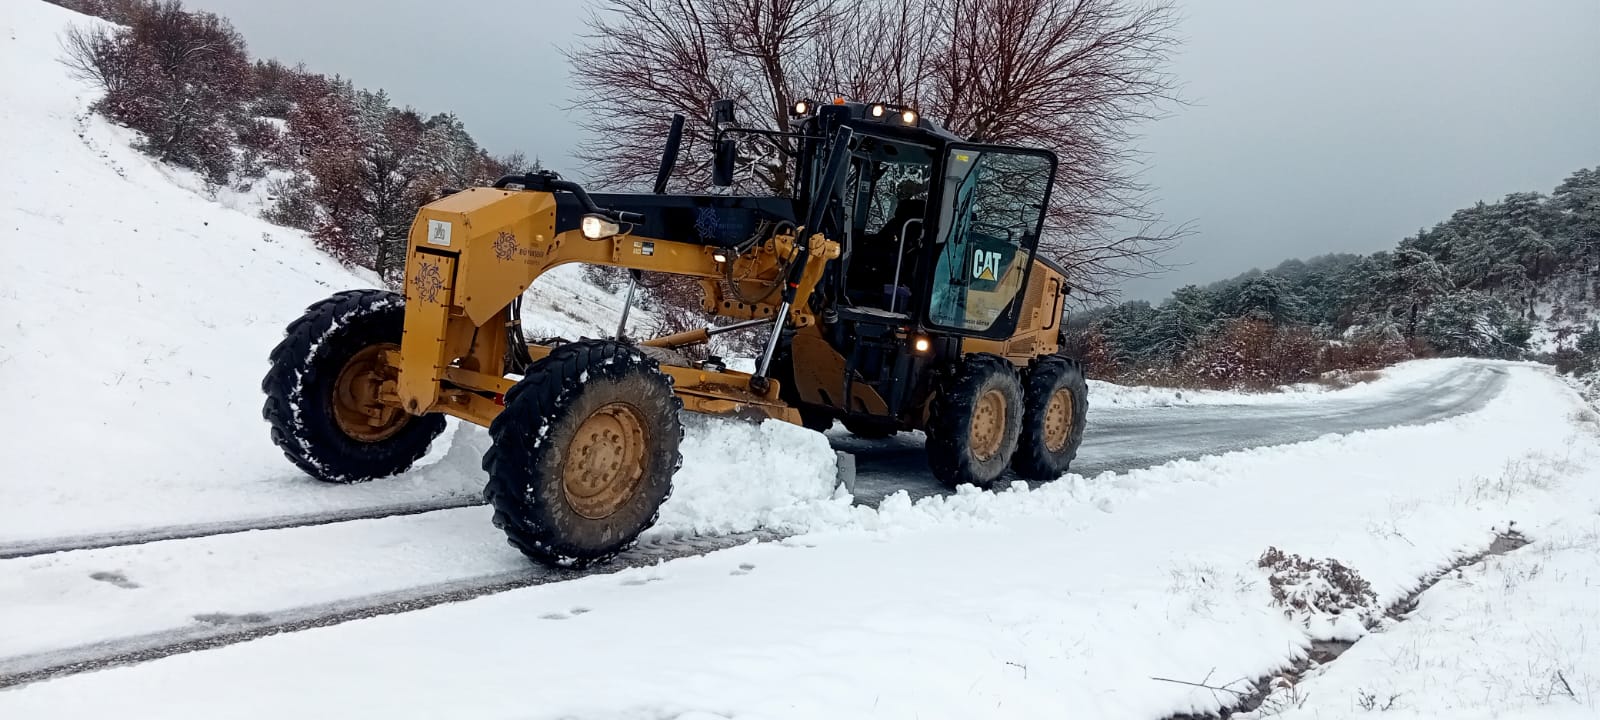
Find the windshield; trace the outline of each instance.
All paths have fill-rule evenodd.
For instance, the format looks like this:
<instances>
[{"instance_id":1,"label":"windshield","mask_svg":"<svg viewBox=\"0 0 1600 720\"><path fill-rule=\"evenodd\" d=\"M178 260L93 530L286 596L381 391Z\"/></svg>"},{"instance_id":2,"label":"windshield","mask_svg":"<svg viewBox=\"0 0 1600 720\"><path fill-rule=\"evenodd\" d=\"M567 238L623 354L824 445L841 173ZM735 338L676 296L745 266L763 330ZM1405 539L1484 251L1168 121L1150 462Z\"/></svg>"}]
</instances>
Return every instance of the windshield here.
<instances>
[{"instance_id":1,"label":"windshield","mask_svg":"<svg viewBox=\"0 0 1600 720\"><path fill-rule=\"evenodd\" d=\"M1047 155L1027 151L960 147L950 150L942 178L944 198L940 226L945 230L940 242L930 296L929 319L932 324L970 331L987 331L994 328L1021 287L1037 241L1054 169L1053 160Z\"/></svg>"}]
</instances>

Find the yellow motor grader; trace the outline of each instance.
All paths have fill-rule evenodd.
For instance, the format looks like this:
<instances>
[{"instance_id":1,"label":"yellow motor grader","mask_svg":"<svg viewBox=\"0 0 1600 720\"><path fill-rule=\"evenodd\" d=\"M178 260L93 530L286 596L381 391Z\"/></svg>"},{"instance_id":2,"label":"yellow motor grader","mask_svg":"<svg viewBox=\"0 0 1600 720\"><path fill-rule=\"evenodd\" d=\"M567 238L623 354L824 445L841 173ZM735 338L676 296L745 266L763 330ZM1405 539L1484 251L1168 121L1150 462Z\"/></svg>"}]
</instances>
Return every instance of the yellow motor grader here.
<instances>
[{"instance_id":1,"label":"yellow motor grader","mask_svg":"<svg viewBox=\"0 0 1600 720\"><path fill-rule=\"evenodd\" d=\"M713 106L713 193L665 193L682 141L683 117L674 116L653 193L595 194L550 172L516 175L444 197L420 209L410 233L403 295L381 290L344 291L314 305L288 327L263 384L272 439L295 465L324 482L349 483L393 475L417 462L451 416L490 428L485 496L512 545L537 561L564 566L592 564L618 554L655 521L680 462L681 411L785 421L825 430L837 422L868 438L921 429L931 470L942 482L990 487L1009 467L1025 479L1048 480L1062 475L1077 452L1086 418L1086 386L1079 362L1058 353L1067 286L1064 270L1035 254L1058 160L1049 151L966 142L908 107L838 101L794 103L791 132L740 128L729 100ZM629 269L628 306L643 272L697 278L706 314L724 319L703 329L634 342L626 337L626 316L614 337L530 344L521 331L521 297L550 268L574 261ZM732 194L740 142L778 147L796 190L793 197ZM718 357L692 361L683 350L734 330L764 333L752 374L729 369Z\"/></svg>"}]
</instances>

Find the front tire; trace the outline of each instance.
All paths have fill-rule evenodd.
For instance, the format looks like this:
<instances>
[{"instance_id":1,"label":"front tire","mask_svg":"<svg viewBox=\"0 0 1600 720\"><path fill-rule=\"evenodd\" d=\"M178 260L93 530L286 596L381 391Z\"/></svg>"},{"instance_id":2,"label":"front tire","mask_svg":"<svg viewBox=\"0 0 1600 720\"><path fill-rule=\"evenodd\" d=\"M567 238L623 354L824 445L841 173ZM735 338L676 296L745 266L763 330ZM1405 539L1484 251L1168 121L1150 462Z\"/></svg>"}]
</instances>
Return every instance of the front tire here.
<instances>
[{"instance_id":1,"label":"front tire","mask_svg":"<svg viewBox=\"0 0 1600 720\"><path fill-rule=\"evenodd\" d=\"M951 487L968 483L987 490L1004 472L1017 448L1022 412L1022 393L1016 371L1005 359L987 352L964 356L954 370L943 378L932 406L927 431L926 451L930 468L938 480Z\"/></svg>"},{"instance_id":2,"label":"front tire","mask_svg":"<svg viewBox=\"0 0 1600 720\"><path fill-rule=\"evenodd\" d=\"M494 524L505 532L511 545L538 562L563 567L581 567L609 559L632 545L638 535L655 523L661 506L670 494L672 479L681 462L681 402L673 393L671 379L660 371L656 362L628 345L604 340L587 340L560 346L528 368L524 377L505 396L505 409L489 426L493 444L482 461L489 478L483 495L494 508Z\"/></svg>"},{"instance_id":3,"label":"front tire","mask_svg":"<svg viewBox=\"0 0 1600 720\"><path fill-rule=\"evenodd\" d=\"M383 353L398 349L404 322L404 299L398 294L379 290L343 291L315 304L287 327L286 336L270 353L271 367L261 386L267 396L262 415L270 425L272 440L296 466L318 480L333 483L354 483L390 476L408 469L427 452L432 441L445 429L445 418L439 415L411 416L399 408L378 403L378 387L394 377L394 370L384 362Z\"/></svg>"},{"instance_id":4,"label":"front tire","mask_svg":"<svg viewBox=\"0 0 1600 720\"><path fill-rule=\"evenodd\" d=\"M1079 366L1060 356L1046 356L1035 360L1026 375L1025 390L1025 410L1018 448L1013 459L1013 467L1019 475L1032 480L1047 481L1056 479L1067 472L1081 444L1087 412L1087 387L1086 380Z\"/></svg>"}]
</instances>

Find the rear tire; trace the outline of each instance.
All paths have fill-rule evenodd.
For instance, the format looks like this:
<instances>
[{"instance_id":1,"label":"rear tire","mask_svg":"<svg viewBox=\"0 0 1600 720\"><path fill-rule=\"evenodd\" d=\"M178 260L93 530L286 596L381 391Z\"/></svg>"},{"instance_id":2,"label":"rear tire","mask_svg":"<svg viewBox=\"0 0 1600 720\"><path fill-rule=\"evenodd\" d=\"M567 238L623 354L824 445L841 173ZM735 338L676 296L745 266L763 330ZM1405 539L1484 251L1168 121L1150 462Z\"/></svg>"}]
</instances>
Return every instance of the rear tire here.
<instances>
[{"instance_id":1,"label":"rear tire","mask_svg":"<svg viewBox=\"0 0 1600 720\"><path fill-rule=\"evenodd\" d=\"M538 562L563 567L580 567L610 559L633 544L639 534L655 523L681 461L679 447L683 430L678 415L682 403L673 393L671 379L660 371L656 362L630 346L606 340L587 340L560 346L528 368L524 377L505 396L505 409L489 426L493 444L482 461L489 478L483 495L494 508L494 524L505 532L511 545Z\"/></svg>"},{"instance_id":2,"label":"rear tire","mask_svg":"<svg viewBox=\"0 0 1600 720\"><path fill-rule=\"evenodd\" d=\"M406 470L426 453L431 443L447 425L442 415L412 416L397 408L376 405L376 387L393 373L382 361L382 351L398 348L404 324L404 300L399 294L378 290L343 291L315 304L287 327L286 336L270 353L271 367L261 385L267 396L262 415L271 427L272 440L296 466L318 480L333 483L355 483L393 475ZM369 423L366 411L378 414Z\"/></svg>"},{"instance_id":3,"label":"rear tire","mask_svg":"<svg viewBox=\"0 0 1600 720\"><path fill-rule=\"evenodd\" d=\"M951 487L968 483L987 490L1004 472L1017 448L1023 406L1022 392L1016 371L1005 359L992 354L978 353L965 356L953 370L941 379L939 390L932 405L927 431L926 451L931 471L940 481Z\"/></svg>"},{"instance_id":4,"label":"rear tire","mask_svg":"<svg viewBox=\"0 0 1600 720\"><path fill-rule=\"evenodd\" d=\"M1030 480L1047 481L1056 479L1067 472L1081 444L1087 412L1087 384L1080 367L1061 356L1045 356L1034 360L1027 373L1025 384L1025 409L1018 448L1013 459L1013 467L1018 474Z\"/></svg>"}]
</instances>

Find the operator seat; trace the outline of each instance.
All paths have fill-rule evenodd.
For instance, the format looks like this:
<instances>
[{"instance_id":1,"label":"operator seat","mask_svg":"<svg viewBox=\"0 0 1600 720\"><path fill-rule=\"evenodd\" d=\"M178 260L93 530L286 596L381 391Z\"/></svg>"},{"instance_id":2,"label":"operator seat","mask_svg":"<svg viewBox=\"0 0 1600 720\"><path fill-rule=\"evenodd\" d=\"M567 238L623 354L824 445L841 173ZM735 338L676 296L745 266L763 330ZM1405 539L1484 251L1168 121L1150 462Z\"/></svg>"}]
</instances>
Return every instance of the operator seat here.
<instances>
[{"instance_id":1,"label":"operator seat","mask_svg":"<svg viewBox=\"0 0 1600 720\"><path fill-rule=\"evenodd\" d=\"M910 290L907 284L914 268L907 267L899 245L902 232L912 220L923 220L926 210L926 201L921 199L906 199L898 203L892 216L878 232L866 235L854 250L855 263L850 271L852 288L858 291L861 301L886 309L892 294L898 291L900 297L895 303L896 310L904 313L910 306ZM905 255L914 257L910 250L920 246L921 234L914 230L906 240ZM893 288L897 262L901 263L900 268L901 283L898 289Z\"/></svg>"}]
</instances>

